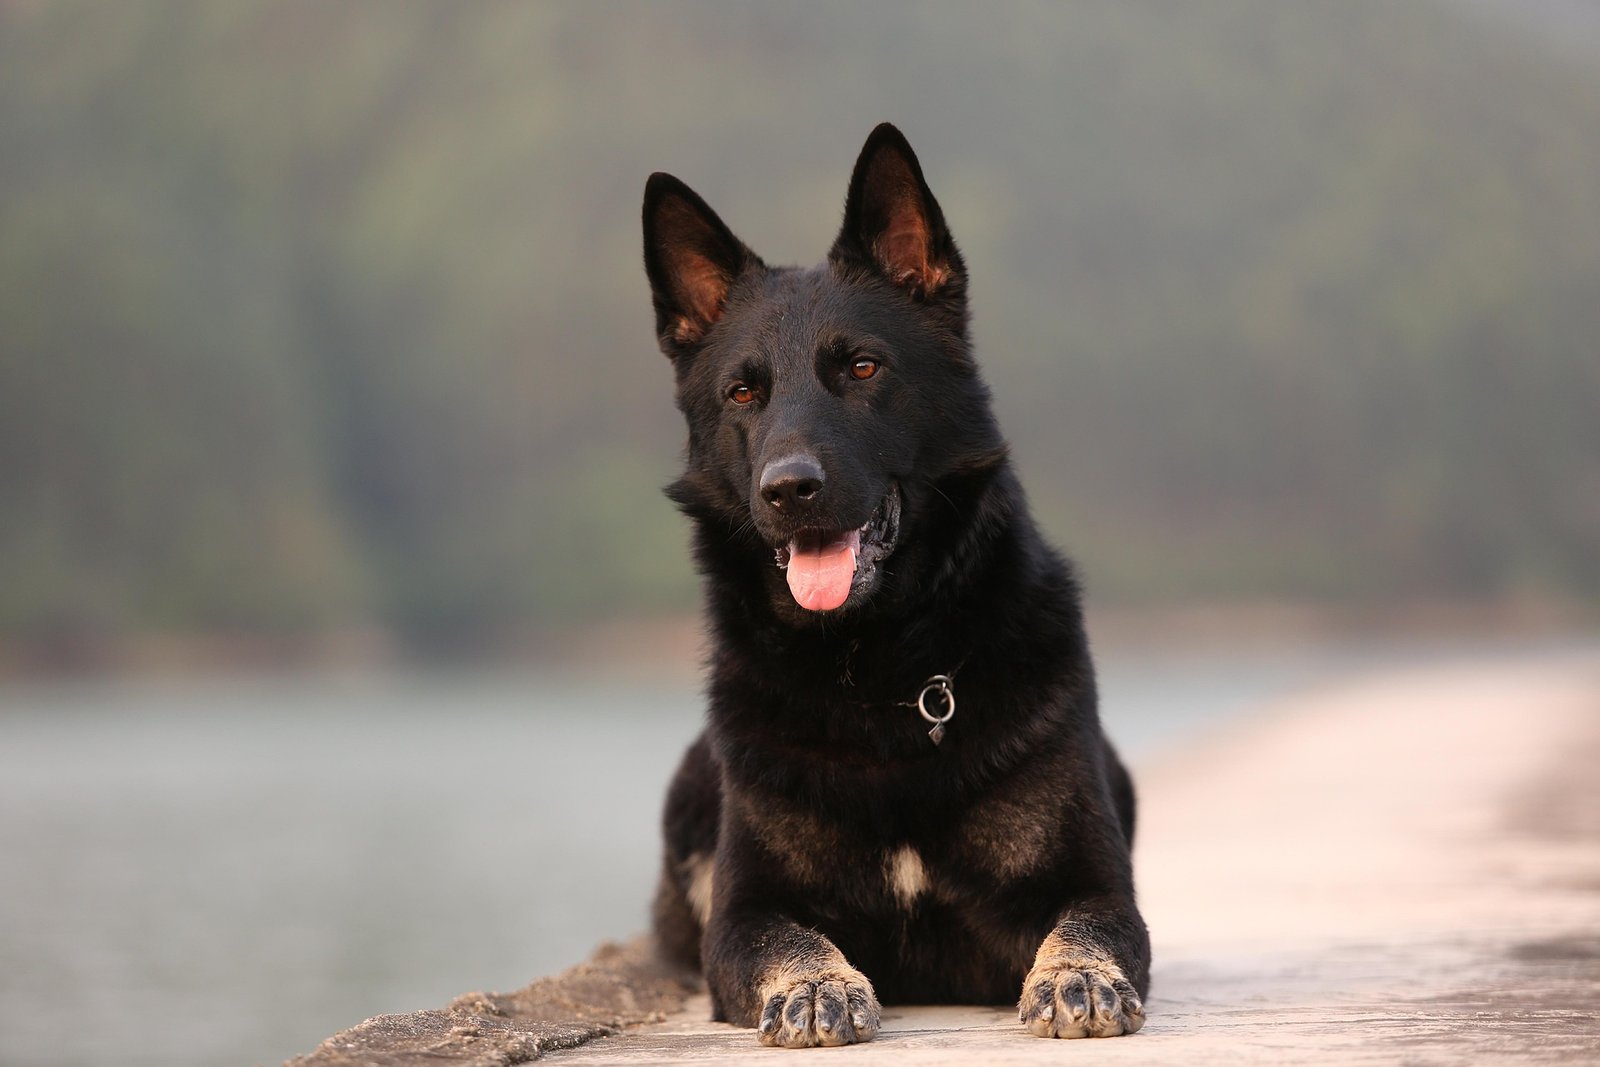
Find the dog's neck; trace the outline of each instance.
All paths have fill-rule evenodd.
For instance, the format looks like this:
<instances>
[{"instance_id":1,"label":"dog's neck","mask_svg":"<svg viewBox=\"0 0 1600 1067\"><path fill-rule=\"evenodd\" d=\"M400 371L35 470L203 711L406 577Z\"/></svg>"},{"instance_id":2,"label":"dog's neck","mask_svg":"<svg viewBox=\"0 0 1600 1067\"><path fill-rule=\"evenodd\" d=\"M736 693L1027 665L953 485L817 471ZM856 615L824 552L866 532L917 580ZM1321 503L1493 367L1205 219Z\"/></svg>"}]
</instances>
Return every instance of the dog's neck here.
<instances>
[{"instance_id":1,"label":"dog's neck","mask_svg":"<svg viewBox=\"0 0 1600 1067\"><path fill-rule=\"evenodd\" d=\"M907 547L900 564L918 569L887 601L796 623L773 608L769 584L751 571L754 564L740 557L717 567L714 553L702 552L707 566L709 624L713 641L756 670L807 665L809 677L832 698L876 703L912 701L930 676L955 674L976 654L1001 670L1004 661L1033 659L1032 649L1082 637L1075 588L1067 565L1045 546L1025 506L1004 506L1019 497L1009 463L1002 463L980 484L966 484L964 494L949 497L958 521L946 520ZM970 619L1014 618L1022 624L1002 633L977 631ZM715 537L718 532L701 527L700 537ZM1051 600L1041 600L1040 589L1049 589Z\"/></svg>"}]
</instances>

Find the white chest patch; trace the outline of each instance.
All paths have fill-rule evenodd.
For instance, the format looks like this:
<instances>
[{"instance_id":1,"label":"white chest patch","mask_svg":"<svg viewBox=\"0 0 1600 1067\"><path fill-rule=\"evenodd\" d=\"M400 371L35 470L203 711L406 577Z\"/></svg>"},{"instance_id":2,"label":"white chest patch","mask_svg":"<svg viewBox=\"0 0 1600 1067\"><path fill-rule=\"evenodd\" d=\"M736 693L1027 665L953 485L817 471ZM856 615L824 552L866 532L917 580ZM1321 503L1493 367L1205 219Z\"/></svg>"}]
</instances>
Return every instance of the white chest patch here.
<instances>
[{"instance_id":1,"label":"white chest patch","mask_svg":"<svg viewBox=\"0 0 1600 1067\"><path fill-rule=\"evenodd\" d=\"M928 876L920 855L911 846L904 846L888 856L887 863L887 875L890 888L902 905L909 905L928 889Z\"/></svg>"}]
</instances>

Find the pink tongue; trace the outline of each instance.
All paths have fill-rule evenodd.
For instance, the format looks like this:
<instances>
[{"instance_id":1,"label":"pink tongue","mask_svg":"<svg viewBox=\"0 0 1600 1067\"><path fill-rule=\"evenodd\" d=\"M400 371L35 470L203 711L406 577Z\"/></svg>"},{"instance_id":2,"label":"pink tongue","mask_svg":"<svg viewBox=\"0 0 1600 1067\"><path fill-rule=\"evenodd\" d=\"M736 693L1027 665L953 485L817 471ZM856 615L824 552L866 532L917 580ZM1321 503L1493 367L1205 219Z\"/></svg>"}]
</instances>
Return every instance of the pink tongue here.
<instances>
[{"instance_id":1,"label":"pink tongue","mask_svg":"<svg viewBox=\"0 0 1600 1067\"><path fill-rule=\"evenodd\" d=\"M833 610L843 604L850 593L860 541L860 531L853 531L824 544L801 547L798 542L791 542L787 578L791 592L801 607L814 611Z\"/></svg>"}]
</instances>

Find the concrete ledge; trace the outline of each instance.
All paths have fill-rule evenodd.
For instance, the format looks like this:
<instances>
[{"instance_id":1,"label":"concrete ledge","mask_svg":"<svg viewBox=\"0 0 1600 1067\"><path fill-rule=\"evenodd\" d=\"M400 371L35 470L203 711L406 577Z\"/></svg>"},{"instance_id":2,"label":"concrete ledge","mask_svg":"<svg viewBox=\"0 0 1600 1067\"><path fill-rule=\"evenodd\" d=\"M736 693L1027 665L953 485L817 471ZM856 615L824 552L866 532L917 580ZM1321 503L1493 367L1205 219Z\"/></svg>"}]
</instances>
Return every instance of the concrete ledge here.
<instances>
[{"instance_id":1,"label":"concrete ledge","mask_svg":"<svg viewBox=\"0 0 1600 1067\"><path fill-rule=\"evenodd\" d=\"M1429 1064L1600 1062L1600 650L1395 672L1300 696L1164 761L1136 768L1142 803L1136 868L1155 955L1149 1022L1137 1036L1107 1041L1053 1042L1029 1037L1016 1025L1012 1006L886 1007L885 1028L871 1044L799 1054L761 1049L752 1032L712 1023L697 979L655 962L647 941L602 950L592 961L510 995L468 994L443 1011L380 1017L337 1035L293 1067L432 1064L515 1065L554 1051L563 1064L732 1063L756 1057L841 1056L862 1063L1055 1063L1068 1056L1152 1064Z\"/></svg>"},{"instance_id":2,"label":"concrete ledge","mask_svg":"<svg viewBox=\"0 0 1600 1067\"><path fill-rule=\"evenodd\" d=\"M329 1038L311 1053L288 1061L288 1067L406 1067L413 1065L459 1064L463 1067L503 1067L533 1061L551 1051L572 1048L642 1023L660 1021L683 1009L686 999L701 987L697 976L659 960L648 937L622 945L603 945L589 960L552 977L542 978L513 993L468 993L456 998L445 1009L375 1017Z\"/></svg>"}]
</instances>

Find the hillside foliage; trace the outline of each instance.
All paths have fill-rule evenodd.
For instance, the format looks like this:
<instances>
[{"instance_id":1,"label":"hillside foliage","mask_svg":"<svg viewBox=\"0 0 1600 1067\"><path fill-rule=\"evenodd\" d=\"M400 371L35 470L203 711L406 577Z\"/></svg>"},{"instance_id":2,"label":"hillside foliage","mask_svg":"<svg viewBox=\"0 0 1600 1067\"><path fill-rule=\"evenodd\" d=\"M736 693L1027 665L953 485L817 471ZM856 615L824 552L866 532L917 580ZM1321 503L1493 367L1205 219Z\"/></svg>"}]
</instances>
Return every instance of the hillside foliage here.
<instances>
[{"instance_id":1,"label":"hillside foliage","mask_svg":"<svg viewBox=\"0 0 1600 1067\"><path fill-rule=\"evenodd\" d=\"M374 621L423 637L627 611L682 610L694 602L683 521L660 495L682 447L667 365L655 349L638 245L638 197L652 169L682 176L771 262L815 262L832 239L853 154L876 121L895 120L914 143L971 267L977 345L1037 511L1106 600L1600 595L1600 61L1465 4L1093 3L1063 5L448 3L63 1L0 5L0 634L205 628L296 631Z\"/></svg>"}]
</instances>

